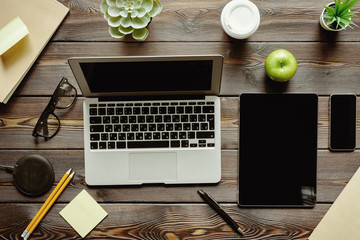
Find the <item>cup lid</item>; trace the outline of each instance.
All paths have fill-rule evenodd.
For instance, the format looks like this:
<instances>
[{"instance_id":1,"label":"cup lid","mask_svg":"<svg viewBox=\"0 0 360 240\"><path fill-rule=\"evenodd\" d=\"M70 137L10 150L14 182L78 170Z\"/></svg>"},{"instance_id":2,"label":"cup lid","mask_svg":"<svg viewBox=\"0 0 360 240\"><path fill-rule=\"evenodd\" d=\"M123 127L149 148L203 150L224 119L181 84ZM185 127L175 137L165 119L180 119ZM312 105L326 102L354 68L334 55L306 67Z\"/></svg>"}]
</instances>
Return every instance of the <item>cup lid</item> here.
<instances>
[{"instance_id":1,"label":"cup lid","mask_svg":"<svg viewBox=\"0 0 360 240\"><path fill-rule=\"evenodd\" d=\"M258 9L255 4L250 1L246 0L233 0L226 5L223 10L221 16L221 21L224 31L230 36L239 39L243 39L251 36L257 29L260 23L260 14Z\"/></svg>"}]
</instances>

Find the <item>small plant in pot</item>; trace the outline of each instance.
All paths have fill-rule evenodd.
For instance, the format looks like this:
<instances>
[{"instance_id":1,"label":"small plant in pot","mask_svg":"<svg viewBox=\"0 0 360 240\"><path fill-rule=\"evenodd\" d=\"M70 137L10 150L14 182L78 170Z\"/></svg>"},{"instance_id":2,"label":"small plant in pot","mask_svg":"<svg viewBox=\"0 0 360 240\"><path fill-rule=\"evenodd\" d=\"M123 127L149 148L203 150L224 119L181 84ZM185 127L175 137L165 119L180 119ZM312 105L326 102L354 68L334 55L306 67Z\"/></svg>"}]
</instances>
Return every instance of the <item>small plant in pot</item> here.
<instances>
[{"instance_id":1,"label":"small plant in pot","mask_svg":"<svg viewBox=\"0 0 360 240\"><path fill-rule=\"evenodd\" d=\"M144 41L147 37L149 33L148 29L146 28L154 17L160 13L162 9L162 6L159 0L102 0L100 5L100 9L104 17L107 21L109 26L109 34L114 38L119 39L123 39L127 34L131 34L135 40Z\"/></svg>"},{"instance_id":2,"label":"small plant in pot","mask_svg":"<svg viewBox=\"0 0 360 240\"><path fill-rule=\"evenodd\" d=\"M352 12L351 9L360 1L356 0L344 0L342 3L341 0L334 0L336 1L332 2L325 6L320 17L320 23L322 27L326 30L331 31L340 31L346 29L347 26L351 27L351 25L355 25L355 23L350 19L356 15L356 12Z\"/></svg>"}]
</instances>

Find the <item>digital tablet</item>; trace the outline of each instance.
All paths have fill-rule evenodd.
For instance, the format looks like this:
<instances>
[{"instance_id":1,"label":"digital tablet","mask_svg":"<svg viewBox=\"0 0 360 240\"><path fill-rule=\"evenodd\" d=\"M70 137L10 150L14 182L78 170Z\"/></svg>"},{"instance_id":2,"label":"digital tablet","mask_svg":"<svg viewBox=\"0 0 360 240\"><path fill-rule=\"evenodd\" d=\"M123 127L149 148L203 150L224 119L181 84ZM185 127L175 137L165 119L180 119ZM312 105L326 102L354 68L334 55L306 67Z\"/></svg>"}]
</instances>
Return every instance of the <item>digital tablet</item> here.
<instances>
[{"instance_id":1,"label":"digital tablet","mask_svg":"<svg viewBox=\"0 0 360 240\"><path fill-rule=\"evenodd\" d=\"M318 105L318 98L316 94L241 94L240 99L239 157L238 170L238 204L243 207L313 207L316 202L317 143Z\"/></svg>"}]
</instances>

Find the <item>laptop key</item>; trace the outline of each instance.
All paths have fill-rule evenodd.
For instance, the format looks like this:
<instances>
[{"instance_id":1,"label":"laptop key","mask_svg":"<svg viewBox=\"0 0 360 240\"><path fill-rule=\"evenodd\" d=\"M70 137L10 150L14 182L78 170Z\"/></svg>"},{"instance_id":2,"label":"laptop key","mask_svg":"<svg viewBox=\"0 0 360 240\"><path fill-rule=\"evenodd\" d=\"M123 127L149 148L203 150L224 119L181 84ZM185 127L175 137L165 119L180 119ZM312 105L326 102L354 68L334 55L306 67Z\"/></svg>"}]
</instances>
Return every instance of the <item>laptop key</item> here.
<instances>
[{"instance_id":1,"label":"laptop key","mask_svg":"<svg viewBox=\"0 0 360 240\"><path fill-rule=\"evenodd\" d=\"M205 122L206 120L206 116L204 114L200 114L199 116L198 114L198 121L201 122Z\"/></svg>"},{"instance_id":2,"label":"laptop key","mask_svg":"<svg viewBox=\"0 0 360 240\"><path fill-rule=\"evenodd\" d=\"M188 147L189 145L189 141L187 140L182 140L181 143L181 147Z\"/></svg>"},{"instance_id":3,"label":"laptop key","mask_svg":"<svg viewBox=\"0 0 360 240\"><path fill-rule=\"evenodd\" d=\"M130 148L168 148L169 146L169 141L128 141L127 143L127 147Z\"/></svg>"},{"instance_id":4,"label":"laptop key","mask_svg":"<svg viewBox=\"0 0 360 240\"><path fill-rule=\"evenodd\" d=\"M121 132L121 125L114 125L114 132Z\"/></svg>"},{"instance_id":5,"label":"laptop key","mask_svg":"<svg viewBox=\"0 0 360 240\"><path fill-rule=\"evenodd\" d=\"M99 108L98 111L98 115L106 115L106 109L104 108Z\"/></svg>"},{"instance_id":6,"label":"laptop key","mask_svg":"<svg viewBox=\"0 0 360 240\"><path fill-rule=\"evenodd\" d=\"M100 140L100 134L90 134L90 140L92 141L96 141Z\"/></svg>"},{"instance_id":7,"label":"laptop key","mask_svg":"<svg viewBox=\"0 0 360 240\"><path fill-rule=\"evenodd\" d=\"M180 141L178 140L175 140L171 141L171 147L180 147Z\"/></svg>"},{"instance_id":8,"label":"laptop key","mask_svg":"<svg viewBox=\"0 0 360 240\"><path fill-rule=\"evenodd\" d=\"M133 110L133 114L136 115L140 114L140 107L134 107Z\"/></svg>"},{"instance_id":9,"label":"laptop key","mask_svg":"<svg viewBox=\"0 0 360 240\"><path fill-rule=\"evenodd\" d=\"M169 115L164 115L163 120L164 118L164 122L171 122L171 116Z\"/></svg>"},{"instance_id":10,"label":"laptop key","mask_svg":"<svg viewBox=\"0 0 360 240\"><path fill-rule=\"evenodd\" d=\"M142 107L142 114L149 114L149 107Z\"/></svg>"},{"instance_id":11,"label":"laptop key","mask_svg":"<svg viewBox=\"0 0 360 240\"><path fill-rule=\"evenodd\" d=\"M214 113L214 106L203 106L202 109L203 109L203 113Z\"/></svg>"},{"instance_id":12,"label":"laptop key","mask_svg":"<svg viewBox=\"0 0 360 240\"><path fill-rule=\"evenodd\" d=\"M117 116L112 116L111 118L111 122L114 123L119 123L119 117Z\"/></svg>"},{"instance_id":13,"label":"laptop key","mask_svg":"<svg viewBox=\"0 0 360 240\"><path fill-rule=\"evenodd\" d=\"M200 129L203 130L208 130L208 123L201 123L200 125Z\"/></svg>"},{"instance_id":14,"label":"laptop key","mask_svg":"<svg viewBox=\"0 0 360 240\"><path fill-rule=\"evenodd\" d=\"M144 133L144 138L147 140L151 140L152 138L152 133L148 132L146 133Z\"/></svg>"},{"instance_id":15,"label":"laptop key","mask_svg":"<svg viewBox=\"0 0 360 240\"><path fill-rule=\"evenodd\" d=\"M136 116L129 116L129 123L136 123L136 118L137 120Z\"/></svg>"},{"instance_id":16,"label":"laptop key","mask_svg":"<svg viewBox=\"0 0 360 240\"><path fill-rule=\"evenodd\" d=\"M93 149L98 149L98 142L91 142L90 144L90 148Z\"/></svg>"},{"instance_id":17,"label":"laptop key","mask_svg":"<svg viewBox=\"0 0 360 240\"><path fill-rule=\"evenodd\" d=\"M161 137L160 132L154 132L153 135L153 139L160 139L160 135Z\"/></svg>"},{"instance_id":18,"label":"laptop key","mask_svg":"<svg viewBox=\"0 0 360 240\"><path fill-rule=\"evenodd\" d=\"M176 132L171 132L170 134L170 138L173 139L178 139L178 133Z\"/></svg>"},{"instance_id":19,"label":"laptop key","mask_svg":"<svg viewBox=\"0 0 360 240\"><path fill-rule=\"evenodd\" d=\"M109 138L108 133L102 133L101 136L101 140L105 141L108 140L108 136Z\"/></svg>"},{"instance_id":20,"label":"laptop key","mask_svg":"<svg viewBox=\"0 0 360 240\"><path fill-rule=\"evenodd\" d=\"M168 107L168 113L170 114L174 114L175 112L175 107Z\"/></svg>"},{"instance_id":21,"label":"laptop key","mask_svg":"<svg viewBox=\"0 0 360 240\"><path fill-rule=\"evenodd\" d=\"M115 133L111 133L110 136L110 140L117 140L117 134Z\"/></svg>"},{"instance_id":22,"label":"laptop key","mask_svg":"<svg viewBox=\"0 0 360 240\"><path fill-rule=\"evenodd\" d=\"M145 116L138 116L138 123L145 123Z\"/></svg>"},{"instance_id":23,"label":"laptop key","mask_svg":"<svg viewBox=\"0 0 360 240\"><path fill-rule=\"evenodd\" d=\"M127 140L134 140L135 137L134 133L127 133Z\"/></svg>"},{"instance_id":24,"label":"laptop key","mask_svg":"<svg viewBox=\"0 0 360 240\"><path fill-rule=\"evenodd\" d=\"M123 108L116 108L116 115L122 115L123 113Z\"/></svg>"},{"instance_id":25,"label":"laptop key","mask_svg":"<svg viewBox=\"0 0 360 240\"><path fill-rule=\"evenodd\" d=\"M167 112L166 107L159 107L159 114L166 114Z\"/></svg>"},{"instance_id":26,"label":"laptop key","mask_svg":"<svg viewBox=\"0 0 360 240\"><path fill-rule=\"evenodd\" d=\"M107 115L114 115L115 111L115 109L113 108L107 108Z\"/></svg>"},{"instance_id":27,"label":"laptop key","mask_svg":"<svg viewBox=\"0 0 360 240\"><path fill-rule=\"evenodd\" d=\"M113 126L111 125L105 125L105 131L108 132L112 132L113 130Z\"/></svg>"},{"instance_id":28,"label":"laptop key","mask_svg":"<svg viewBox=\"0 0 360 240\"><path fill-rule=\"evenodd\" d=\"M138 132L137 134L136 132L136 140L143 140L144 137L142 132Z\"/></svg>"},{"instance_id":29,"label":"laptop key","mask_svg":"<svg viewBox=\"0 0 360 240\"><path fill-rule=\"evenodd\" d=\"M127 123L128 121L128 117L126 116L121 116L120 118L120 122L123 123Z\"/></svg>"},{"instance_id":30,"label":"laptop key","mask_svg":"<svg viewBox=\"0 0 360 240\"><path fill-rule=\"evenodd\" d=\"M89 114L92 115L97 115L97 108L90 108L89 110Z\"/></svg>"},{"instance_id":31,"label":"laptop key","mask_svg":"<svg viewBox=\"0 0 360 240\"><path fill-rule=\"evenodd\" d=\"M100 125L102 121L101 117L90 117L90 124L99 124L100 122Z\"/></svg>"},{"instance_id":32,"label":"laptop key","mask_svg":"<svg viewBox=\"0 0 360 240\"><path fill-rule=\"evenodd\" d=\"M126 134L124 133L119 133L118 136L118 140L126 140Z\"/></svg>"},{"instance_id":33,"label":"laptop key","mask_svg":"<svg viewBox=\"0 0 360 240\"><path fill-rule=\"evenodd\" d=\"M104 116L103 119L103 123L110 123L110 117L108 116Z\"/></svg>"},{"instance_id":34,"label":"laptop key","mask_svg":"<svg viewBox=\"0 0 360 240\"><path fill-rule=\"evenodd\" d=\"M115 142L108 142L108 147L107 145L108 149L115 149Z\"/></svg>"},{"instance_id":35,"label":"laptop key","mask_svg":"<svg viewBox=\"0 0 360 240\"><path fill-rule=\"evenodd\" d=\"M129 132L130 130L130 125L128 124L124 124L123 127L123 132Z\"/></svg>"},{"instance_id":36,"label":"laptop key","mask_svg":"<svg viewBox=\"0 0 360 240\"><path fill-rule=\"evenodd\" d=\"M161 135L162 139L169 139L169 132L162 132Z\"/></svg>"},{"instance_id":37,"label":"laptop key","mask_svg":"<svg viewBox=\"0 0 360 240\"><path fill-rule=\"evenodd\" d=\"M137 124L132 124L131 126L131 130L132 132L136 132L139 131L139 125Z\"/></svg>"},{"instance_id":38,"label":"laptop key","mask_svg":"<svg viewBox=\"0 0 360 240\"><path fill-rule=\"evenodd\" d=\"M104 132L104 126L102 125L90 125L90 132Z\"/></svg>"},{"instance_id":39,"label":"laptop key","mask_svg":"<svg viewBox=\"0 0 360 240\"><path fill-rule=\"evenodd\" d=\"M116 143L116 147L117 149L121 149L126 148L126 142L122 142L118 141Z\"/></svg>"},{"instance_id":40,"label":"laptop key","mask_svg":"<svg viewBox=\"0 0 360 240\"><path fill-rule=\"evenodd\" d=\"M127 115L131 115L132 113L132 108L128 107L125 107L124 110L124 114Z\"/></svg>"},{"instance_id":41,"label":"laptop key","mask_svg":"<svg viewBox=\"0 0 360 240\"><path fill-rule=\"evenodd\" d=\"M196 132L196 138L200 139L200 138L204 139L203 138L207 139L205 138L215 138L215 132L211 131L199 131L201 132Z\"/></svg>"},{"instance_id":42,"label":"laptop key","mask_svg":"<svg viewBox=\"0 0 360 240\"><path fill-rule=\"evenodd\" d=\"M140 131L145 132L143 131L147 131L147 124L140 124Z\"/></svg>"},{"instance_id":43,"label":"laptop key","mask_svg":"<svg viewBox=\"0 0 360 240\"><path fill-rule=\"evenodd\" d=\"M107 147L107 142L99 142L99 149L106 149Z\"/></svg>"},{"instance_id":44,"label":"laptop key","mask_svg":"<svg viewBox=\"0 0 360 240\"><path fill-rule=\"evenodd\" d=\"M148 127L148 131L152 131L150 132L155 131L156 131L156 124L149 124Z\"/></svg>"}]
</instances>

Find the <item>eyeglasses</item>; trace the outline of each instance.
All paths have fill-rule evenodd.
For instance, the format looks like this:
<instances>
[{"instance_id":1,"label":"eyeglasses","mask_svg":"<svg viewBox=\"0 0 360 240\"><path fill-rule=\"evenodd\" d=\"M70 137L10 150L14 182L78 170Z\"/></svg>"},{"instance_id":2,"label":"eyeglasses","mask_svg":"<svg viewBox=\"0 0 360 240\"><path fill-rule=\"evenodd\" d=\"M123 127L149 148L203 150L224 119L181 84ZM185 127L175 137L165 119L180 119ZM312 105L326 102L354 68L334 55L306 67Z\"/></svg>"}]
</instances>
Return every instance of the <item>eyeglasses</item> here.
<instances>
[{"instance_id":1,"label":"eyeglasses","mask_svg":"<svg viewBox=\"0 0 360 240\"><path fill-rule=\"evenodd\" d=\"M73 104L75 100L77 95L77 91L75 87L69 83L67 78L63 77L53 94L48 104L40 116L35 126L32 134L34 137L38 136L43 137L48 139L54 137L58 132L60 128L60 121L58 117L54 113L55 109L64 109L68 108Z\"/></svg>"}]
</instances>

